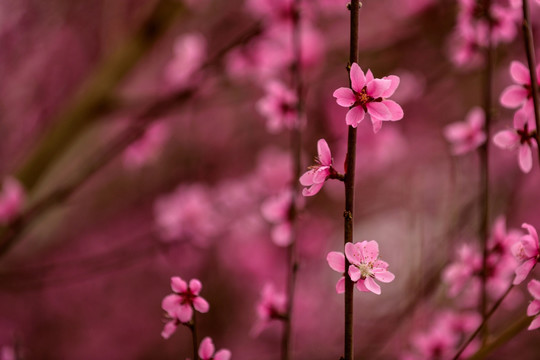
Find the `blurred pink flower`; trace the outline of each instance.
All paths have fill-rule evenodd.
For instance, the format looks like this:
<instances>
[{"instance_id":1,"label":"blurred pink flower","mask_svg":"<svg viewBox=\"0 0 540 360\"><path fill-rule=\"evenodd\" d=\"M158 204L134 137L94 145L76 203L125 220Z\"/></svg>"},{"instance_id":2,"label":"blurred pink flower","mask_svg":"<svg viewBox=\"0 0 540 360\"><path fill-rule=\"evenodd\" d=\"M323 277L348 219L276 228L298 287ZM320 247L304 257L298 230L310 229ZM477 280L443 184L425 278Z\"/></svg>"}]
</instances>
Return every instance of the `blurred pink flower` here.
<instances>
[{"instance_id":1,"label":"blurred pink flower","mask_svg":"<svg viewBox=\"0 0 540 360\"><path fill-rule=\"evenodd\" d=\"M293 18L293 11L292 7L293 3L293 0L247 0L246 3L247 9L255 15L266 19L271 22L291 22Z\"/></svg>"},{"instance_id":2,"label":"blurred pink flower","mask_svg":"<svg viewBox=\"0 0 540 360\"><path fill-rule=\"evenodd\" d=\"M4 224L8 223L13 220L18 216L21 211L23 204L25 200L25 194L24 190L22 186L17 179L10 177L4 178L2 190L0 193L0 224Z\"/></svg>"},{"instance_id":3,"label":"blurred pink flower","mask_svg":"<svg viewBox=\"0 0 540 360\"><path fill-rule=\"evenodd\" d=\"M345 275L344 277L345 269L345 255L340 252L330 252L327 256L327 261L330 267L334 270L338 272L343 275L336 284L336 291L339 295L345 292Z\"/></svg>"},{"instance_id":4,"label":"blurred pink flower","mask_svg":"<svg viewBox=\"0 0 540 360\"><path fill-rule=\"evenodd\" d=\"M287 246L291 244L291 226L289 220L289 215L291 204L291 192L287 190L280 193L279 195L266 199L261 206L261 213L266 220L274 225L272 231L271 236L274 243L279 246Z\"/></svg>"},{"instance_id":5,"label":"blurred pink flower","mask_svg":"<svg viewBox=\"0 0 540 360\"><path fill-rule=\"evenodd\" d=\"M530 73L528 68L522 63L518 61L512 61L510 68L510 73L512 78L516 84L508 86L502 93L500 97L500 102L504 107L513 109L521 106L527 113L531 113L534 111L532 99ZM540 82L540 63L536 68L537 77Z\"/></svg>"},{"instance_id":6,"label":"blurred pink flower","mask_svg":"<svg viewBox=\"0 0 540 360\"><path fill-rule=\"evenodd\" d=\"M274 133L281 131L283 129L290 129L294 126L297 115L297 98L294 92L292 91L279 81L273 80L266 85L266 96L257 102L256 106L259 113L267 119L266 125L269 132Z\"/></svg>"},{"instance_id":7,"label":"blurred pink flower","mask_svg":"<svg viewBox=\"0 0 540 360\"><path fill-rule=\"evenodd\" d=\"M171 278L171 287L174 292L174 294L167 295L162 302L162 308L172 320L167 323L162 331L162 335L166 340L170 337L180 323L188 323L193 318L193 309L203 313L209 312L209 303L203 298L199 296L202 286L201 282L199 280L195 279L190 280L189 286L184 280L176 276Z\"/></svg>"},{"instance_id":8,"label":"blurred pink flower","mask_svg":"<svg viewBox=\"0 0 540 360\"><path fill-rule=\"evenodd\" d=\"M527 312L527 316L535 316L528 328L528 330L532 330L540 328L540 281L536 280L537 279L532 279L527 286L529 293L533 296L534 300L528 305Z\"/></svg>"},{"instance_id":9,"label":"blurred pink flower","mask_svg":"<svg viewBox=\"0 0 540 360\"><path fill-rule=\"evenodd\" d=\"M514 114L514 130L503 130L495 134L493 141L497 146L503 149L513 149L518 148L518 161L520 169L525 173L529 173L531 171L533 164L533 156L532 149L538 147L535 138L536 126L531 114L523 109L521 109Z\"/></svg>"},{"instance_id":10,"label":"blurred pink flower","mask_svg":"<svg viewBox=\"0 0 540 360\"><path fill-rule=\"evenodd\" d=\"M201 67L206 54L206 41L202 34L196 33L181 35L175 41L173 51L173 58L167 65L165 71L166 81L175 88L182 88L188 86L194 81L193 76L196 71Z\"/></svg>"},{"instance_id":11,"label":"blurred pink flower","mask_svg":"<svg viewBox=\"0 0 540 360\"><path fill-rule=\"evenodd\" d=\"M169 135L169 126L164 122L157 122L150 126L139 140L130 145L123 153L123 162L125 167L129 169L137 169L154 160L159 154L163 146Z\"/></svg>"},{"instance_id":12,"label":"blurred pink flower","mask_svg":"<svg viewBox=\"0 0 540 360\"><path fill-rule=\"evenodd\" d=\"M482 258L480 253L472 246L468 243L464 243L457 249L457 259L445 268L443 272L443 279L449 286L448 294L452 297L454 297L458 295L476 272L482 267Z\"/></svg>"},{"instance_id":13,"label":"blurred pink flower","mask_svg":"<svg viewBox=\"0 0 540 360\"><path fill-rule=\"evenodd\" d=\"M400 105L393 101L386 99L393 95L398 86L400 81L399 77L392 75L379 79L375 79L370 69L365 75L357 63L353 63L350 70L351 88L341 87L334 91L333 95L336 99L337 104L341 106L350 108L346 116L346 124L355 127L364 119L366 113L370 114L373 127L375 133L379 131L382 125L382 121L395 121L403 119L403 111Z\"/></svg>"},{"instance_id":14,"label":"blurred pink flower","mask_svg":"<svg viewBox=\"0 0 540 360\"><path fill-rule=\"evenodd\" d=\"M318 165L311 166L309 171L308 171L301 176L299 180L303 186L310 186L308 188L303 189L302 194L305 196L312 196L318 193L326 181L335 171L332 166L333 161L329 147L327 143L324 139L320 139L317 144L318 150L318 156L315 160Z\"/></svg>"},{"instance_id":15,"label":"blurred pink flower","mask_svg":"<svg viewBox=\"0 0 540 360\"><path fill-rule=\"evenodd\" d=\"M231 352L227 349L223 349L215 352L215 348L211 338L206 336L201 342L198 353L201 360L229 360L231 357Z\"/></svg>"},{"instance_id":16,"label":"blurred pink flower","mask_svg":"<svg viewBox=\"0 0 540 360\"><path fill-rule=\"evenodd\" d=\"M516 275L513 284L517 285L524 281L535 266L538 261L540 254L539 241L536 229L530 224L525 223L521 226L528 231L528 234L522 236L519 241L512 246L512 254L522 263L515 270Z\"/></svg>"},{"instance_id":17,"label":"blurred pink flower","mask_svg":"<svg viewBox=\"0 0 540 360\"><path fill-rule=\"evenodd\" d=\"M0 360L17 360L16 352L14 348L10 346L4 346L1 348L0 355Z\"/></svg>"},{"instance_id":18,"label":"blurred pink flower","mask_svg":"<svg viewBox=\"0 0 540 360\"><path fill-rule=\"evenodd\" d=\"M374 279L378 280L385 283L389 283L395 279L394 274L388 271L389 264L379 259L379 252L378 243L374 240L370 241L365 241L354 243L347 243L345 246L345 254L351 265L349 266L348 273L352 281L356 283L357 289L361 291L370 291L378 295L381 294L381 289Z\"/></svg>"},{"instance_id":19,"label":"blurred pink flower","mask_svg":"<svg viewBox=\"0 0 540 360\"><path fill-rule=\"evenodd\" d=\"M261 294L261 298L256 306L258 320L251 331L252 336L258 336L269 324L273 320L283 319L286 313L287 299L285 294L276 290L273 284L267 283L263 288Z\"/></svg>"},{"instance_id":20,"label":"blurred pink flower","mask_svg":"<svg viewBox=\"0 0 540 360\"><path fill-rule=\"evenodd\" d=\"M452 144L452 155L461 155L474 150L484 143L486 139L486 135L483 129L485 120L485 116L483 110L478 107L474 107L467 115L465 121L453 123L445 127L444 131L444 135L448 141Z\"/></svg>"}]
</instances>

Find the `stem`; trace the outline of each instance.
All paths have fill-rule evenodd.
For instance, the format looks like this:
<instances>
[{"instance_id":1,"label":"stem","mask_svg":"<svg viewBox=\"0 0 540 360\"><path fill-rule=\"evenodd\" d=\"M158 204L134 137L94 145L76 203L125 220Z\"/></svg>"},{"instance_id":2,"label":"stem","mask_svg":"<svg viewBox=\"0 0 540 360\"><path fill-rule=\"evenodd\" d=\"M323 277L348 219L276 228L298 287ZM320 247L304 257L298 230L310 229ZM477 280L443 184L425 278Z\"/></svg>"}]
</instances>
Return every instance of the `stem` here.
<instances>
[{"instance_id":1,"label":"stem","mask_svg":"<svg viewBox=\"0 0 540 360\"><path fill-rule=\"evenodd\" d=\"M483 145L479 147L480 163L480 220L479 235L482 246L482 262L480 303L479 309L483 320L486 320L486 315L488 303L487 294L487 269L488 247L489 209L489 141L486 140ZM483 91L483 105L485 116L485 132L489 140L490 127L492 115L492 90L493 68L493 46L491 37L492 31L492 22L488 16L489 29L488 32L488 43L485 52L485 65ZM488 332L487 321L485 321L487 325L483 327L482 336L484 342L487 338ZM485 4L487 13L490 14L491 4L491 0L486 0Z\"/></svg>"},{"instance_id":2,"label":"stem","mask_svg":"<svg viewBox=\"0 0 540 360\"><path fill-rule=\"evenodd\" d=\"M482 322L474 332L470 336L461 347L452 360L457 360L466 348L472 341L480 332L485 325L489 319L495 312L512 289L514 285L512 283L505 292L497 301L490 310L491 311L487 312Z\"/></svg>"},{"instance_id":3,"label":"stem","mask_svg":"<svg viewBox=\"0 0 540 360\"><path fill-rule=\"evenodd\" d=\"M515 322L502 333L493 340L489 342L483 346L473 355L468 360L477 360L484 359L490 353L497 348L503 345L510 340L519 333L530 325L532 318L527 316L524 316Z\"/></svg>"},{"instance_id":4,"label":"stem","mask_svg":"<svg viewBox=\"0 0 540 360\"><path fill-rule=\"evenodd\" d=\"M192 335L193 356L193 359L199 360L198 353L198 342L197 338L196 319L196 313L194 310L192 321L188 326L190 328Z\"/></svg>"},{"instance_id":5,"label":"stem","mask_svg":"<svg viewBox=\"0 0 540 360\"><path fill-rule=\"evenodd\" d=\"M344 224L344 243L353 242L353 222L354 200L355 169L356 161L356 151L357 129L349 125L348 134L347 151L345 169L345 201ZM353 360L354 356L353 331L353 283L349 276L345 275L345 294L344 298L345 312L344 360ZM352 0L350 4L350 47L349 66L358 62L358 38L359 16L360 0ZM350 265L347 258L345 258L345 273Z\"/></svg>"},{"instance_id":6,"label":"stem","mask_svg":"<svg viewBox=\"0 0 540 360\"><path fill-rule=\"evenodd\" d=\"M538 102L538 96L539 92L538 85L538 81L535 68L536 66L534 44L534 40L531 27L528 0L522 0L523 17L523 21L522 25L524 42L527 58L531 81L531 94L533 103L536 127L536 139L538 146L537 146L539 154L539 162L540 160L540 110Z\"/></svg>"},{"instance_id":7,"label":"stem","mask_svg":"<svg viewBox=\"0 0 540 360\"><path fill-rule=\"evenodd\" d=\"M296 92L297 100L296 107L297 115L292 129L290 135L290 150L292 161L293 180L291 183L291 200L288 219L291 227L291 243L287 249L287 305L284 323L281 346L281 360L290 360L291 358L292 321L295 289L298 266L296 255L297 229L297 215L298 211L297 198L299 191L298 180L301 174L301 124L303 113L303 100L302 102L303 89L301 69L300 6L301 0L294 0L292 6L293 22L292 39L294 55L294 61L291 68L292 76L292 82Z\"/></svg>"}]
</instances>

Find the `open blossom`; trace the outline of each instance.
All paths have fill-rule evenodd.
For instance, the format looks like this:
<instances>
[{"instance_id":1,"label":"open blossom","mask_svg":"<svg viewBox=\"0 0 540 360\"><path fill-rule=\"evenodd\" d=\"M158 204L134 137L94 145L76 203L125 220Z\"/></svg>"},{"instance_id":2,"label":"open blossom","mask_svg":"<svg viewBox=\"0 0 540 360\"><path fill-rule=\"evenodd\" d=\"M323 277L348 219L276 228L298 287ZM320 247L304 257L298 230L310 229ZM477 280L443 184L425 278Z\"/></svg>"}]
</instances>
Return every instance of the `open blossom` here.
<instances>
[{"instance_id":1,"label":"open blossom","mask_svg":"<svg viewBox=\"0 0 540 360\"><path fill-rule=\"evenodd\" d=\"M532 330L540 328L540 281L536 280L537 279L532 279L527 286L529 293L533 296L534 300L530 303L527 309L527 316L535 316L527 330Z\"/></svg>"},{"instance_id":2,"label":"open blossom","mask_svg":"<svg viewBox=\"0 0 540 360\"><path fill-rule=\"evenodd\" d=\"M497 146L503 149L518 149L518 161L520 168L524 173L528 173L531 171L533 163L533 148L536 148L537 144L535 138L536 128L534 120L531 113L529 113L522 109L515 113L514 120L514 130L503 130L494 135L493 141Z\"/></svg>"},{"instance_id":3,"label":"open blossom","mask_svg":"<svg viewBox=\"0 0 540 360\"><path fill-rule=\"evenodd\" d=\"M273 284L268 283L264 287L261 294L261 298L257 304L256 308L257 312L258 320L251 332L252 336L257 336L273 320L278 319L283 319L286 313L287 299L285 293L276 290Z\"/></svg>"},{"instance_id":4,"label":"open blossom","mask_svg":"<svg viewBox=\"0 0 540 360\"><path fill-rule=\"evenodd\" d=\"M532 98L531 79L529 69L522 63L518 61L512 61L510 68L510 73L512 78L516 84L508 86L501 95L500 100L501 104L507 108L518 108L522 106L528 113L532 113L534 110ZM537 79L540 79L540 63L536 68Z\"/></svg>"},{"instance_id":5,"label":"open blossom","mask_svg":"<svg viewBox=\"0 0 540 360\"><path fill-rule=\"evenodd\" d=\"M370 115L374 132L377 133L382 126L382 121L395 121L403 119L403 111L400 105L393 101L386 99L393 95L399 84L400 80L398 76L392 75L379 79L375 79L370 69L365 74L357 63L353 63L350 70L351 88L342 87L334 91L333 95L336 99L337 104L341 106L350 108L346 116L346 124L355 127L364 119L366 113Z\"/></svg>"},{"instance_id":6,"label":"open blossom","mask_svg":"<svg viewBox=\"0 0 540 360\"><path fill-rule=\"evenodd\" d=\"M171 278L171 287L174 293L166 296L162 302L162 309L166 311L168 316L171 320L166 324L162 332L162 336L167 340L181 323L188 323L193 318L193 309L205 314L209 309L209 305L207 301L199 295L202 288L202 284L199 280L195 279L190 280L189 286L184 280L176 276Z\"/></svg>"},{"instance_id":7,"label":"open blossom","mask_svg":"<svg viewBox=\"0 0 540 360\"><path fill-rule=\"evenodd\" d=\"M309 186L309 188L303 189L302 194L305 196L312 196L318 193L324 184L324 183L335 171L332 166L332 156L328 144L324 139L320 139L317 144L318 148L318 156L316 159L317 165L311 166L309 171L308 171L301 176L299 180L303 186Z\"/></svg>"},{"instance_id":8,"label":"open blossom","mask_svg":"<svg viewBox=\"0 0 540 360\"><path fill-rule=\"evenodd\" d=\"M485 116L483 111L480 107L475 107L468 113L464 122L459 122L453 123L445 127L444 134L447 140L452 143L452 154L457 155L461 155L471 151L477 148L484 143L486 139L486 135L483 129L485 121Z\"/></svg>"},{"instance_id":9,"label":"open blossom","mask_svg":"<svg viewBox=\"0 0 540 360\"><path fill-rule=\"evenodd\" d=\"M211 338L206 336L201 342L198 352L198 354L201 360L229 360L231 357L231 352L227 349L223 349L215 352L215 348Z\"/></svg>"},{"instance_id":10,"label":"open blossom","mask_svg":"<svg viewBox=\"0 0 540 360\"><path fill-rule=\"evenodd\" d=\"M522 263L515 271L516 276L512 284L517 285L524 281L537 263L540 255L540 249L538 237L536 229L530 224L525 223L521 226L528 231L528 234L522 236L519 241L512 246L512 253Z\"/></svg>"},{"instance_id":11,"label":"open blossom","mask_svg":"<svg viewBox=\"0 0 540 360\"><path fill-rule=\"evenodd\" d=\"M22 208L25 197L24 189L20 183L14 178L10 177L4 179L2 190L0 193L0 225L5 224L13 220L20 212Z\"/></svg>"},{"instance_id":12,"label":"open blossom","mask_svg":"<svg viewBox=\"0 0 540 360\"><path fill-rule=\"evenodd\" d=\"M257 102L257 109L267 120L266 125L269 132L275 133L283 129L292 129L297 118L297 99L296 94L279 81L275 80L270 82L266 86L266 96Z\"/></svg>"}]
</instances>

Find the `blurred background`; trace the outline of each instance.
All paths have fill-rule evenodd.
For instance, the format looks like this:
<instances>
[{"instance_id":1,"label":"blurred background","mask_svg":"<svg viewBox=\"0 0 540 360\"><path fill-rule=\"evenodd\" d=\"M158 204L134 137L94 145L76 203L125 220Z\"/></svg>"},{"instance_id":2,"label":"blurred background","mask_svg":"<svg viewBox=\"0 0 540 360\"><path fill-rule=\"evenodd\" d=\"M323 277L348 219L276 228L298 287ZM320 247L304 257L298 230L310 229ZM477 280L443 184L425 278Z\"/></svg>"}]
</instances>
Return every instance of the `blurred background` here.
<instances>
[{"instance_id":1,"label":"blurred background","mask_svg":"<svg viewBox=\"0 0 540 360\"><path fill-rule=\"evenodd\" d=\"M160 336L166 318L160 302L170 292L170 277L197 278L204 284L201 294L211 305L208 314L196 313L200 337L211 336L217 348L231 349L234 359L278 359L281 324L272 320L257 337L252 332L258 321L256 306L265 283L272 283L280 291L285 291L286 249L280 245L280 223L265 211L293 182L288 124L267 114L262 101L275 81L291 87L294 58L290 1L71 0L0 0L0 178L16 177L24 189L23 216L0 228L0 344L7 359L183 359L192 356L190 332L181 326L168 341ZM470 312L477 307L450 293L442 275L463 243L478 244L479 204L479 160L476 152L454 157L442 131L446 125L464 120L471 107L482 105L482 46L463 36L456 24L464 3L447 0L366 0L360 14L360 66L377 76L398 75L402 82L392 99L402 105L405 115L400 122L386 122L376 135L367 118L358 127L355 240L378 240L381 255L397 279L383 286L382 295L355 292L355 348L359 359L439 359L447 356L424 352L417 334L436 332L438 317L444 311ZM339 275L327 266L326 253L343 250L343 185L330 179L319 194L305 199L298 220L298 278L295 302L293 347L294 359L338 359L342 350L343 298L334 291ZM302 171L312 164L318 138L327 139L337 171L343 172L347 138L346 109L336 105L332 91L348 84L349 14L344 0L315 0L300 4L301 67L305 124L302 129ZM490 222L504 214L508 229L520 228L523 221L540 227L540 178L535 153L532 173L525 175L518 168L517 153L495 148L490 140ZM512 20L507 36L496 43L493 87L494 119L489 136L512 126L513 110L503 108L497 99L512 81L508 68L513 59L526 63L520 28L520 12L505 0L496 2ZM494 359L538 359L538 333L524 331L490 355ZM530 298L524 285L515 289L489 327L496 334L523 314ZM540 5L530 2L537 40Z\"/></svg>"}]
</instances>

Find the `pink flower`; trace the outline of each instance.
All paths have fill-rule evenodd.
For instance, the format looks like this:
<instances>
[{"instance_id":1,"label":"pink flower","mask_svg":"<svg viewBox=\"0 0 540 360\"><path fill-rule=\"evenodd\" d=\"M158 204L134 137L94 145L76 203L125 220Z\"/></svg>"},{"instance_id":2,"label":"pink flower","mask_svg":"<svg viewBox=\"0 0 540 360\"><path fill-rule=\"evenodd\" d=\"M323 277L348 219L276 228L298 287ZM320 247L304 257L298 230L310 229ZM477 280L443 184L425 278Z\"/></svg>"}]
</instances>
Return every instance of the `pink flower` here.
<instances>
[{"instance_id":1,"label":"pink flower","mask_svg":"<svg viewBox=\"0 0 540 360\"><path fill-rule=\"evenodd\" d=\"M258 320L251 332L252 336L256 336L264 330L272 320L283 319L286 313L287 299L285 294L276 290L273 284L266 284L263 288L260 301L257 303L256 310L257 310Z\"/></svg>"},{"instance_id":2,"label":"pink flower","mask_svg":"<svg viewBox=\"0 0 540 360\"><path fill-rule=\"evenodd\" d=\"M292 237L291 236L291 225L289 219L289 212L290 212L292 196L290 191L283 191L277 196L266 199L261 206L261 212L264 218L273 225L271 236L274 243L279 246L287 246L291 244Z\"/></svg>"},{"instance_id":3,"label":"pink flower","mask_svg":"<svg viewBox=\"0 0 540 360\"><path fill-rule=\"evenodd\" d=\"M266 125L269 132L275 133L283 129L290 129L294 126L297 116L297 99L296 94L286 87L283 83L274 80L266 85L266 89L267 95L257 102L257 109L267 120Z\"/></svg>"},{"instance_id":4,"label":"pink flower","mask_svg":"<svg viewBox=\"0 0 540 360\"><path fill-rule=\"evenodd\" d=\"M324 184L328 177L335 173L335 171L332 166L332 156L328 144L324 139L320 139L317 144L318 148L318 156L315 161L319 164L310 167L310 170L302 175L299 180L303 186L310 186L309 188L303 189L302 194L305 196L312 196L318 193Z\"/></svg>"},{"instance_id":5,"label":"pink flower","mask_svg":"<svg viewBox=\"0 0 540 360\"><path fill-rule=\"evenodd\" d=\"M534 300L530 303L527 309L527 316L535 316L528 328L528 330L532 330L540 328L540 281L536 280L537 279L532 279L527 286L529 293L533 296Z\"/></svg>"},{"instance_id":6,"label":"pink flower","mask_svg":"<svg viewBox=\"0 0 540 360\"><path fill-rule=\"evenodd\" d=\"M393 281L396 276L387 270L389 265L385 262L379 259L379 252L378 243L373 240L371 241L365 241L354 243L347 243L345 246L345 254L351 265L349 266L348 273L352 281L356 283L357 289L361 291L370 291L378 295L381 294L381 289L374 279L387 283Z\"/></svg>"},{"instance_id":7,"label":"pink flower","mask_svg":"<svg viewBox=\"0 0 540 360\"><path fill-rule=\"evenodd\" d=\"M25 195L24 190L21 184L14 177L8 177L4 179L2 190L0 193L0 224L6 224L15 219L19 215L23 205L25 199Z\"/></svg>"},{"instance_id":8,"label":"pink flower","mask_svg":"<svg viewBox=\"0 0 540 360\"><path fill-rule=\"evenodd\" d=\"M528 231L528 234L522 236L519 241L512 246L512 253L522 263L515 271L516 276L513 282L514 285L518 285L525 280L536 264L540 255L539 242L536 230L532 225L525 223L521 226Z\"/></svg>"},{"instance_id":9,"label":"pink flower","mask_svg":"<svg viewBox=\"0 0 540 360\"><path fill-rule=\"evenodd\" d=\"M536 126L531 114L522 109L515 113L514 120L514 130L503 130L494 135L493 141L497 146L503 149L513 149L518 148L518 161L520 168L524 173L528 173L531 171L533 163L533 158L532 149L536 148L537 144L535 140L535 132Z\"/></svg>"},{"instance_id":10,"label":"pink flower","mask_svg":"<svg viewBox=\"0 0 540 360\"><path fill-rule=\"evenodd\" d=\"M350 70L351 88L342 87L334 91L333 95L336 99L337 104L341 106L350 108L346 116L346 124L355 127L364 119L366 113L370 114L374 132L377 133L380 129L382 125L382 121L395 121L403 119L403 111L400 105L393 101L386 99L393 95L399 84L400 80L398 76L392 75L379 79L375 79L370 69L365 75L357 63L353 63Z\"/></svg>"},{"instance_id":11,"label":"pink flower","mask_svg":"<svg viewBox=\"0 0 540 360\"><path fill-rule=\"evenodd\" d=\"M125 167L129 169L136 169L140 168L157 157L169 135L169 126L164 122L157 122L149 127L140 139L129 146L123 153L123 162Z\"/></svg>"},{"instance_id":12,"label":"pink flower","mask_svg":"<svg viewBox=\"0 0 540 360\"><path fill-rule=\"evenodd\" d=\"M345 275L344 277L345 269L345 255L340 252L330 252L327 256L327 261L330 267L334 270L338 272L343 275L336 284L336 291L339 295L345 292Z\"/></svg>"},{"instance_id":13,"label":"pink flower","mask_svg":"<svg viewBox=\"0 0 540 360\"><path fill-rule=\"evenodd\" d=\"M201 342L198 353L201 360L229 360L231 357L231 353L228 349L223 349L215 352L215 348L211 338L206 336Z\"/></svg>"},{"instance_id":14,"label":"pink flower","mask_svg":"<svg viewBox=\"0 0 540 360\"><path fill-rule=\"evenodd\" d=\"M448 141L452 143L452 155L461 155L474 150L486 141L486 135L483 130L485 119L484 113L482 109L478 107L475 107L468 113L464 122L459 122L453 123L445 127L444 135Z\"/></svg>"},{"instance_id":15,"label":"pink flower","mask_svg":"<svg viewBox=\"0 0 540 360\"><path fill-rule=\"evenodd\" d=\"M166 67L165 72L166 79L171 86L175 88L182 88L194 82L193 74L201 67L203 61L206 54L206 40L201 34L195 33L190 34L186 34L179 37L175 40L173 51L174 53L173 58Z\"/></svg>"},{"instance_id":16,"label":"pink flower","mask_svg":"<svg viewBox=\"0 0 540 360\"><path fill-rule=\"evenodd\" d=\"M165 297L162 302L162 307L171 319L165 326L162 335L166 340L170 337L180 323L188 323L193 318L193 309L203 313L209 312L209 303L203 298L199 296L202 286L201 282L199 280L195 279L190 280L189 285L182 279L176 276L171 278L171 287L174 293Z\"/></svg>"},{"instance_id":17,"label":"pink flower","mask_svg":"<svg viewBox=\"0 0 540 360\"><path fill-rule=\"evenodd\" d=\"M530 114L534 111L532 99L531 84L530 74L529 70L525 65L518 61L512 61L510 68L510 74L516 85L511 85L504 90L500 97L500 101L503 106L509 108L517 108L521 106ZM537 78L540 79L540 64L536 67Z\"/></svg>"}]
</instances>

